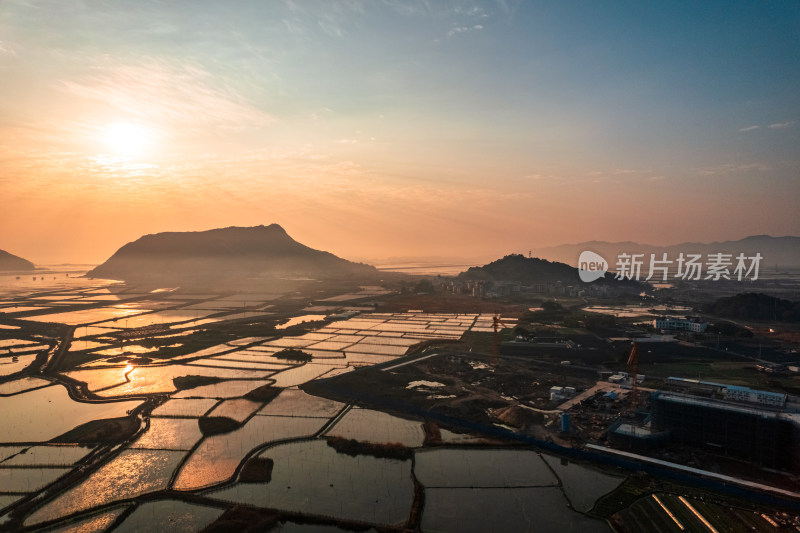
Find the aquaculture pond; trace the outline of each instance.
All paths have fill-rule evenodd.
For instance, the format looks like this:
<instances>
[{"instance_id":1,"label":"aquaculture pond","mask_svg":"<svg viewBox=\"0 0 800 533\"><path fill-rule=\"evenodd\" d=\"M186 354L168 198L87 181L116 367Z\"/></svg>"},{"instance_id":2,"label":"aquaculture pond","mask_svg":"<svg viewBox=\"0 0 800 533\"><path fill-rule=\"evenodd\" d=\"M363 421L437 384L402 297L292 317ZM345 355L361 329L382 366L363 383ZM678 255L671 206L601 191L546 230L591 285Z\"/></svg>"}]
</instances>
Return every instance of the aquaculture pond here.
<instances>
[{"instance_id":1,"label":"aquaculture pond","mask_svg":"<svg viewBox=\"0 0 800 533\"><path fill-rule=\"evenodd\" d=\"M427 447L423 421L314 395L301 389L305 384L402 357L419 342L458 339L467 331L492 332L492 315L472 313L372 312L370 306L348 303L388 293L381 287L367 287L315 301L298 301L296 314L285 314L285 294L226 294L118 286L99 280L69 280L40 285L25 297L22 283L0 306L28 322L0 324L0 500L0 522L53 531L145 531L167 523L170 531L199 531L214 525L241 504L270 513L285 513L275 531L330 532L387 527L455 531L498 529L527 532L533 525L562 525L564 531L603 531L606 525L581 514L620 483L620 478L528 450L464 448L482 442L483 436L440 429L440 446ZM301 349L307 356L289 360L278 353L287 348ZM207 329L228 322L238 336ZM434 382L409 380L414 391ZM304 525L301 515L317 523Z\"/></svg>"}]
</instances>

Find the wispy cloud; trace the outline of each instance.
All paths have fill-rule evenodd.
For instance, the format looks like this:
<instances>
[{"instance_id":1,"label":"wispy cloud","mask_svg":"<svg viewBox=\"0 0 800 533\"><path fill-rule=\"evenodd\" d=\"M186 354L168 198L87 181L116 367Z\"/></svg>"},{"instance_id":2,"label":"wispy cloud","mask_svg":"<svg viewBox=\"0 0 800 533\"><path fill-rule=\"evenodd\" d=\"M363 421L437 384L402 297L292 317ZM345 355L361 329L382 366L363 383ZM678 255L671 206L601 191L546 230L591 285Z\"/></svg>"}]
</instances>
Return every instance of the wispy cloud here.
<instances>
[{"instance_id":1,"label":"wispy cloud","mask_svg":"<svg viewBox=\"0 0 800 533\"><path fill-rule=\"evenodd\" d=\"M773 166L768 165L761 163L730 163L728 164L722 164L710 167L697 169L697 174L704 176L720 176L748 172L764 172L774 170Z\"/></svg>"},{"instance_id":2,"label":"wispy cloud","mask_svg":"<svg viewBox=\"0 0 800 533\"><path fill-rule=\"evenodd\" d=\"M765 127L771 129L783 129L792 128L796 122L793 121L789 121L785 122L773 123ZM738 132L747 132L759 129L762 126L756 125L751 125L739 129Z\"/></svg>"},{"instance_id":3,"label":"wispy cloud","mask_svg":"<svg viewBox=\"0 0 800 533\"><path fill-rule=\"evenodd\" d=\"M602 170L593 170L586 173L586 179L594 183L613 183L632 182L644 180L652 180L654 176L654 171L649 169L614 168ZM576 176L576 179L584 181L583 177Z\"/></svg>"},{"instance_id":4,"label":"wispy cloud","mask_svg":"<svg viewBox=\"0 0 800 533\"><path fill-rule=\"evenodd\" d=\"M458 34L463 33L482 30L484 29L483 25L477 24L478 25L466 26L456 26L450 29L447 33L447 37L452 37Z\"/></svg>"},{"instance_id":5,"label":"wispy cloud","mask_svg":"<svg viewBox=\"0 0 800 533\"><path fill-rule=\"evenodd\" d=\"M17 55L15 51L6 43L2 41L0 41L0 54L5 54L13 56Z\"/></svg>"},{"instance_id":6,"label":"wispy cloud","mask_svg":"<svg viewBox=\"0 0 800 533\"><path fill-rule=\"evenodd\" d=\"M99 73L76 80L65 80L60 82L60 89L67 93L106 104L132 118L150 121L158 124L177 125L184 127L241 129L249 127L261 127L273 121L271 116L249 103L234 89L216 81L210 73L194 65L172 63L161 60L149 60L140 64L128 65L115 65L101 68Z\"/></svg>"},{"instance_id":7,"label":"wispy cloud","mask_svg":"<svg viewBox=\"0 0 800 533\"><path fill-rule=\"evenodd\" d=\"M283 5L291 16L287 18L282 18L282 22L293 34L304 35L318 30L330 37L339 38L348 34L348 28L358 16L365 14L366 8L362 0L351 0L335 2L320 2L284 0Z\"/></svg>"},{"instance_id":8,"label":"wispy cloud","mask_svg":"<svg viewBox=\"0 0 800 533\"><path fill-rule=\"evenodd\" d=\"M345 33L343 28L336 18L332 17L325 17L317 20L317 24L322 31L329 36L334 37L342 37Z\"/></svg>"},{"instance_id":9,"label":"wispy cloud","mask_svg":"<svg viewBox=\"0 0 800 533\"><path fill-rule=\"evenodd\" d=\"M463 7L461 6L457 6L454 10L457 14L476 18L485 19L489 18L489 16L482 7L476 6Z\"/></svg>"}]
</instances>

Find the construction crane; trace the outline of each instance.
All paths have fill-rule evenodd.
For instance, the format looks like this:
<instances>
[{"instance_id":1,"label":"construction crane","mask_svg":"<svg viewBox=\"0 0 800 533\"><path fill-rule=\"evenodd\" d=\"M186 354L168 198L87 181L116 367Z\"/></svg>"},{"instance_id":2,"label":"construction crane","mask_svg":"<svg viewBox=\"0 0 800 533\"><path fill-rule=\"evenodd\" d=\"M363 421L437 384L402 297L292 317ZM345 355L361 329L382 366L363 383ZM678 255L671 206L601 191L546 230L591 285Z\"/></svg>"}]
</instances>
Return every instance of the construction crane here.
<instances>
[{"instance_id":1,"label":"construction crane","mask_svg":"<svg viewBox=\"0 0 800 533\"><path fill-rule=\"evenodd\" d=\"M632 383L631 400L631 410L634 411L638 405L638 378L639 346L637 342L633 342L632 348L629 356L627 362Z\"/></svg>"},{"instance_id":2,"label":"construction crane","mask_svg":"<svg viewBox=\"0 0 800 533\"><path fill-rule=\"evenodd\" d=\"M491 364L496 365L499 360L500 342L500 338L499 333L500 327L506 328L508 327L502 320L499 313L495 313L492 318L493 320L493 328L494 332L493 336L492 355L492 359Z\"/></svg>"},{"instance_id":3,"label":"construction crane","mask_svg":"<svg viewBox=\"0 0 800 533\"><path fill-rule=\"evenodd\" d=\"M500 326L506 328L508 327L502 320L499 314L495 313L492 318L493 320L493 324L494 334L498 333Z\"/></svg>"}]
</instances>

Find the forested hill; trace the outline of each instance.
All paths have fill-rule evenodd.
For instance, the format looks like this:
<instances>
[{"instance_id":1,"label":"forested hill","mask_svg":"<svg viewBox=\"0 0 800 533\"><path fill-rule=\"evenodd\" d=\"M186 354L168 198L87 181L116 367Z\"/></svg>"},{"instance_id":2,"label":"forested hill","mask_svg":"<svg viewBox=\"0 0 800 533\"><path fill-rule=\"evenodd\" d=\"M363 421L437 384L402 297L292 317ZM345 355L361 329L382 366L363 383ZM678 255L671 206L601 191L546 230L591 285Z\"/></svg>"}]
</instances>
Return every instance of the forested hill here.
<instances>
[{"instance_id":1,"label":"forested hill","mask_svg":"<svg viewBox=\"0 0 800 533\"><path fill-rule=\"evenodd\" d=\"M793 302L789 300L778 298L762 293L743 293L733 296L720 298L703 308L704 312L721 317L745 319L766 320L785 322L800 322L800 302Z\"/></svg>"},{"instance_id":2,"label":"forested hill","mask_svg":"<svg viewBox=\"0 0 800 533\"><path fill-rule=\"evenodd\" d=\"M566 264L538 258L531 258L518 254L512 254L480 267L472 267L458 275L461 280L512 281L528 285L553 283L559 281L567 285L582 284L577 269ZM605 278L592 282L597 284L612 283L620 287L638 288L640 284L636 281L626 280L613 280L613 274L606 274Z\"/></svg>"}]
</instances>

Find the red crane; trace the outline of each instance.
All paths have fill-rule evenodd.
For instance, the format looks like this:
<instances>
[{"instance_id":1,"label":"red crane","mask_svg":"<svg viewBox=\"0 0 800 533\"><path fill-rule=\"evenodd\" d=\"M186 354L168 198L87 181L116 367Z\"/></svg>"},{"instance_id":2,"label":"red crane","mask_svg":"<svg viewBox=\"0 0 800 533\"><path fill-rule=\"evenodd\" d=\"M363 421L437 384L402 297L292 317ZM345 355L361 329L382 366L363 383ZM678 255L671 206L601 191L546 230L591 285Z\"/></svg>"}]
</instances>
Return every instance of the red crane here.
<instances>
[{"instance_id":1,"label":"red crane","mask_svg":"<svg viewBox=\"0 0 800 533\"><path fill-rule=\"evenodd\" d=\"M497 333L501 325L505 328L509 327L501 320L500 315L496 313L493 317L493 328L495 333Z\"/></svg>"},{"instance_id":2,"label":"red crane","mask_svg":"<svg viewBox=\"0 0 800 533\"><path fill-rule=\"evenodd\" d=\"M507 328L508 326L503 322L498 313L495 313L492 318L493 318L493 327L494 331L492 348L492 364L496 365L499 360L500 342L500 337L498 333L501 326Z\"/></svg>"},{"instance_id":3,"label":"red crane","mask_svg":"<svg viewBox=\"0 0 800 533\"><path fill-rule=\"evenodd\" d=\"M633 344L627 363L632 382L631 405L632 410L635 410L638 404L638 378L639 346L637 342L633 342Z\"/></svg>"}]
</instances>

